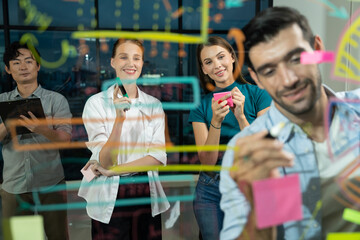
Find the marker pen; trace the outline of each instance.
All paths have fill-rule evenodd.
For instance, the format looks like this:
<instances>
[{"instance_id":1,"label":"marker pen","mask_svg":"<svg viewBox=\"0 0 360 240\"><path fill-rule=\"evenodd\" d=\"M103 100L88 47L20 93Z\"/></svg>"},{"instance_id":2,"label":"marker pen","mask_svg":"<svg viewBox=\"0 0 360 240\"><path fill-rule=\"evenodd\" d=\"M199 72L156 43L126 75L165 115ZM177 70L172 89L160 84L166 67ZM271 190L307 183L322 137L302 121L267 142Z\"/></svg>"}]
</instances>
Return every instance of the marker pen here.
<instances>
[{"instance_id":1,"label":"marker pen","mask_svg":"<svg viewBox=\"0 0 360 240\"><path fill-rule=\"evenodd\" d=\"M125 97L129 98L129 97L123 85L119 85L119 87L121 91L123 97ZM123 109L125 110L123 111L127 111L131 108L127 107Z\"/></svg>"},{"instance_id":2,"label":"marker pen","mask_svg":"<svg viewBox=\"0 0 360 240\"><path fill-rule=\"evenodd\" d=\"M280 133L285 126L286 124L283 122L281 122L279 123L273 127L272 127L268 133L265 137L265 138L270 139L277 139L277 138L280 134ZM272 172L272 176L280 176L279 170L275 169ZM284 166L280 167L282 168L284 175L287 175L286 170Z\"/></svg>"},{"instance_id":3,"label":"marker pen","mask_svg":"<svg viewBox=\"0 0 360 240\"><path fill-rule=\"evenodd\" d=\"M284 122L281 122L279 123L273 127L272 127L268 133L265 137L266 138L271 139L275 139L279 136L282 129L284 128L285 124Z\"/></svg>"},{"instance_id":4,"label":"marker pen","mask_svg":"<svg viewBox=\"0 0 360 240\"><path fill-rule=\"evenodd\" d=\"M120 85L119 87L123 96L126 97L128 97L129 99L129 97L123 85Z\"/></svg>"}]
</instances>

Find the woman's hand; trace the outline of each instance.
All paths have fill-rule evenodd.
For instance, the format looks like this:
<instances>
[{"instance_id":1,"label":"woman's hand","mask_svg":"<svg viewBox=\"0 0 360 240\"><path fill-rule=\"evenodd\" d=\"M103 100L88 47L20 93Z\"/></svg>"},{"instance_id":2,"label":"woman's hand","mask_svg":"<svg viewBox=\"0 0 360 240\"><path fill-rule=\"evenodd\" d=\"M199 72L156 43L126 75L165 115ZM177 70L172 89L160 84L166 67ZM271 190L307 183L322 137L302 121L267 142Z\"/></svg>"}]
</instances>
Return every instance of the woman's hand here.
<instances>
[{"instance_id":1,"label":"woman's hand","mask_svg":"<svg viewBox=\"0 0 360 240\"><path fill-rule=\"evenodd\" d=\"M212 104L211 106L213 114L211 122L211 124L215 126L220 128L223 121L225 117L229 112L230 111L230 107L227 104L227 103L226 99L230 97L230 94L228 94L217 100L214 100L214 98L212 98Z\"/></svg>"},{"instance_id":2,"label":"woman's hand","mask_svg":"<svg viewBox=\"0 0 360 240\"><path fill-rule=\"evenodd\" d=\"M113 96L113 102L115 106L116 110L116 117L119 118L125 119L126 117L126 111L130 109L131 104L131 100L127 97L123 97L119 98L118 95L120 91L120 89L118 85L116 85L114 89Z\"/></svg>"},{"instance_id":3,"label":"woman's hand","mask_svg":"<svg viewBox=\"0 0 360 240\"><path fill-rule=\"evenodd\" d=\"M234 107L230 107L233 112L237 120L239 121L245 118L244 111L245 97L237 87L234 87L231 92L232 96L233 104L234 102Z\"/></svg>"},{"instance_id":4,"label":"woman's hand","mask_svg":"<svg viewBox=\"0 0 360 240\"><path fill-rule=\"evenodd\" d=\"M108 177L116 175L114 171L103 168L99 162L95 160L89 160L84 167L84 170L88 170L86 169L90 168L94 174L98 177L101 175L107 176Z\"/></svg>"}]
</instances>

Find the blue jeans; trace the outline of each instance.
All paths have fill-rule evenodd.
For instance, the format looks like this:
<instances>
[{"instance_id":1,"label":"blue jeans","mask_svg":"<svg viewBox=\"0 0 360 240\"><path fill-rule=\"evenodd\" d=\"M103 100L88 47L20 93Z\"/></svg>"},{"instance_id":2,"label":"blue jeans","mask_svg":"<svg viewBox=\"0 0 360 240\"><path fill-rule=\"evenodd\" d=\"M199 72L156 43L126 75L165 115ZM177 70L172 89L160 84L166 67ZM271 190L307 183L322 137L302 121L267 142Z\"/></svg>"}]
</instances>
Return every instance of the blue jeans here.
<instances>
[{"instance_id":1,"label":"blue jeans","mask_svg":"<svg viewBox=\"0 0 360 240\"><path fill-rule=\"evenodd\" d=\"M194 211L195 215L203 240L218 240L221 228L222 228L224 215L223 211L220 208L220 201L221 195L219 191L219 181L220 179L218 174L213 178L201 172L199 176L198 182L196 188L196 194L195 199L193 203Z\"/></svg>"}]
</instances>

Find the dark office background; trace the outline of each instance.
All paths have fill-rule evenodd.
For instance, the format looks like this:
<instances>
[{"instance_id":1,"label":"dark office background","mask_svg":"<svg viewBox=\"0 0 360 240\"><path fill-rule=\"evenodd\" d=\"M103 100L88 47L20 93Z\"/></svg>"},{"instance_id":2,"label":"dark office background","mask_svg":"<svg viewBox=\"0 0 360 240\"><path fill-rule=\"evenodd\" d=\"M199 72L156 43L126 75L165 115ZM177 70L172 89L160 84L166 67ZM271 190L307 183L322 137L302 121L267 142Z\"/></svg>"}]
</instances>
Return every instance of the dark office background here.
<instances>
[{"instance_id":1,"label":"dark office background","mask_svg":"<svg viewBox=\"0 0 360 240\"><path fill-rule=\"evenodd\" d=\"M115 77L115 73L110 66L111 48L116 39L106 38L91 38L77 39L71 38L72 32L81 30L148 31L157 31L195 35L200 35L201 17L201 0L195 0L86 0L52 0L48 1L38 0L0 0L0 11L3 15L0 19L0 72L1 76L0 87L0 93L12 90L15 85L12 79L6 75L2 58L5 47L13 41L17 41L25 34L32 34L38 42L36 46L47 63L42 65L38 80L44 88L60 92L68 99L73 117L81 117L84 104L90 96L100 91L102 82ZM195 50L196 44L185 44L144 41L145 49L145 61L143 69L143 77L149 78L183 76L197 76ZM210 0L209 23L210 35L219 35L225 38L230 28L241 28L258 12L272 5L272 0L243 0L243 7L226 8L223 0ZM167 117L169 142L175 145L191 145L195 144L192 127L187 121L189 110L165 110ZM139 87L164 102L191 102L193 99L191 86L180 84L150 85ZM89 158L89 151L85 149L61 150L67 180L77 179L81 177L79 170ZM168 153L168 164L194 164L199 163L196 153ZM87 137L84 127L76 124L73 128L73 141L86 141ZM63 63L59 63L63 53L61 44L65 41L76 49ZM178 9L182 9L183 13L178 16L175 15ZM181 50L185 51L186 55L178 55ZM236 48L234 41L229 39L230 43ZM52 21L47 27L46 20ZM2 165L2 159L0 155L0 168Z\"/></svg>"}]
</instances>

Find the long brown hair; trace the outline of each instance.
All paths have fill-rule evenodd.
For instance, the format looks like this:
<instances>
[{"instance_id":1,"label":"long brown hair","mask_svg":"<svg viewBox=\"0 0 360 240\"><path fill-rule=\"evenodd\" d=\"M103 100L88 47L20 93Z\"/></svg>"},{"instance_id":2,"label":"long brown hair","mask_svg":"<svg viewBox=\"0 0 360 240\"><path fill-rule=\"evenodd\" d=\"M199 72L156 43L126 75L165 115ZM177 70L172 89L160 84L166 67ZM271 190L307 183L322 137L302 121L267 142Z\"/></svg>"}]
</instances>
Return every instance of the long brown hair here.
<instances>
[{"instance_id":1,"label":"long brown hair","mask_svg":"<svg viewBox=\"0 0 360 240\"><path fill-rule=\"evenodd\" d=\"M204 74L202 70L201 51L202 51L204 47L217 46L219 46L227 50L235 60L233 64L233 74L238 70L239 74L235 80L235 81L246 84L247 83L249 83L243 78L237 57L235 51L231 45L224 39L218 36L213 36L209 37L206 43L198 44L196 53L197 59L197 65L198 73L200 80L201 87L204 89L205 93L209 93L210 91L209 87L207 86L210 84L214 86L216 86L214 80L209 77L208 75Z\"/></svg>"}]
</instances>

